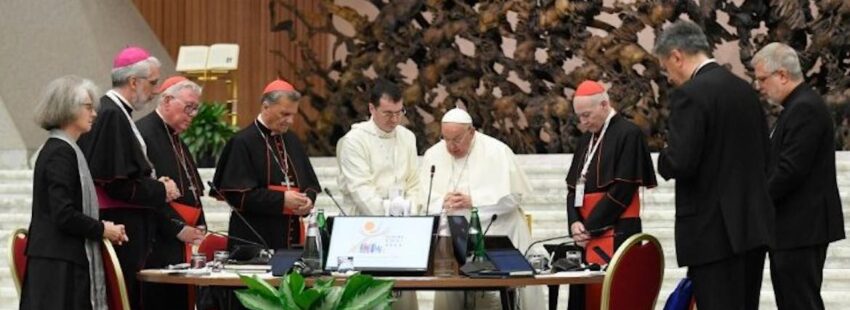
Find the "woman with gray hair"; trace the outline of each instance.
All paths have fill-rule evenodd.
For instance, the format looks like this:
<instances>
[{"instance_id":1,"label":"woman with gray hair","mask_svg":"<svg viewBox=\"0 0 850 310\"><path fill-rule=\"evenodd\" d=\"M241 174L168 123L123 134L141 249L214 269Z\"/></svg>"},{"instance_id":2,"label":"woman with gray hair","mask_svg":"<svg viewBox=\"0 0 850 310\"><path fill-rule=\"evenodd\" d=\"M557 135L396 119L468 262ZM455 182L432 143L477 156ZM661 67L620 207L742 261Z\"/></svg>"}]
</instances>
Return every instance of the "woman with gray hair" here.
<instances>
[{"instance_id":1,"label":"woman with gray hair","mask_svg":"<svg viewBox=\"0 0 850 310\"><path fill-rule=\"evenodd\" d=\"M104 238L118 244L128 241L123 226L106 221L99 221L99 208L94 187L85 158L76 144L78 137L91 129L96 113L93 108L93 99L97 97L97 89L91 81L75 76L65 76L51 82L47 87L36 109L36 119L40 126L50 132L50 136L40 150L34 169L32 215L26 252L28 263L23 283L20 309L107 309L105 281L99 241Z\"/></svg>"}]
</instances>

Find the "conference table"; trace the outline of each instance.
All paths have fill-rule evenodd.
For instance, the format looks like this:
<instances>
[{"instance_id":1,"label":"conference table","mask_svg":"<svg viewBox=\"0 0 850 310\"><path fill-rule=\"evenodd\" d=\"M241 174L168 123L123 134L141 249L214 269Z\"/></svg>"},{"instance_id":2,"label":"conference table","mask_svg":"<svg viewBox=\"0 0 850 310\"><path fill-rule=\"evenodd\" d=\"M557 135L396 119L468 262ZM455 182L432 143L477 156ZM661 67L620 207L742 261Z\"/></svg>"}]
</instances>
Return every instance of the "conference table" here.
<instances>
[{"instance_id":1,"label":"conference table","mask_svg":"<svg viewBox=\"0 0 850 310\"><path fill-rule=\"evenodd\" d=\"M392 289L399 290L499 290L503 309L512 309L515 302L512 290L517 287L543 285L556 288L562 285L603 283L605 272L595 271L575 271L538 275L531 277L483 278L472 278L463 276L451 277L416 276L376 276L375 278L396 281ZM236 273L227 271L210 273L203 275L195 275L160 269L146 269L138 272L137 277L140 281L167 284L180 284L202 286L231 287L246 287ZM276 277L269 273L252 273L274 286L278 286L282 277ZM557 309L557 297L553 300L549 300L549 309ZM316 280L312 277L308 277L305 284L309 286ZM346 278L336 278L337 284L343 283Z\"/></svg>"}]
</instances>

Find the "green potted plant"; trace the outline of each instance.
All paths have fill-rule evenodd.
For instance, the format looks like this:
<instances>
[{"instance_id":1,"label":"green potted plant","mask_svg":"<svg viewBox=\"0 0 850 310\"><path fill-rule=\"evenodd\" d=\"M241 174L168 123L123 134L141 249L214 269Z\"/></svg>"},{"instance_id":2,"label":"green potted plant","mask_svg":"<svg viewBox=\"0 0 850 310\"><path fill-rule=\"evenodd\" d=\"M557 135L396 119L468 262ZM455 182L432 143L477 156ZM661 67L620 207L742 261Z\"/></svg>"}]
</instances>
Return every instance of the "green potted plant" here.
<instances>
[{"instance_id":1,"label":"green potted plant","mask_svg":"<svg viewBox=\"0 0 850 310\"><path fill-rule=\"evenodd\" d=\"M233 135L237 131L237 127L229 124L228 119L228 115L230 112L225 105L217 102L204 102L199 107L197 114L189 127L182 135L183 141L187 144L199 167L209 168L215 166L217 159L221 152L225 144Z\"/></svg>"},{"instance_id":2,"label":"green potted plant","mask_svg":"<svg viewBox=\"0 0 850 310\"><path fill-rule=\"evenodd\" d=\"M390 294L395 281L387 280L377 280L368 275L357 274L351 277L341 286L334 286L332 278L317 279L310 289L305 288L305 279L300 274L293 272L285 276L277 289L255 275L248 277L240 274L241 280L247 285L247 289L236 291L237 297L243 306L249 309L256 310L276 309L299 310L363 309L389 309L393 300Z\"/></svg>"}]
</instances>

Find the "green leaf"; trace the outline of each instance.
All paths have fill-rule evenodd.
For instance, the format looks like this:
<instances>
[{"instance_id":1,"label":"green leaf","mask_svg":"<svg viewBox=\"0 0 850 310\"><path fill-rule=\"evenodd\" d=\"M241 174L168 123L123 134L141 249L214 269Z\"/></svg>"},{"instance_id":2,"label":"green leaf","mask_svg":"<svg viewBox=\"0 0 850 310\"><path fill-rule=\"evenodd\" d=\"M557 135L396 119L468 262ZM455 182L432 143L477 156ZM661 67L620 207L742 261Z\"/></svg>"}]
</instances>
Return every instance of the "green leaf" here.
<instances>
[{"instance_id":1,"label":"green leaf","mask_svg":"<svg viewBox=\"0 0 850 310\"><path fill-rule=\"evenodd\" d=\"M333 278L318 278L320 279L316 279L314 283L313 288L318 290L320 291L324 291L333 286L334 280Z\"/></svg>"},{"instance_id":2,"label":"green leaf","mask_svg":"<svg viewBox=\"0 0 850 310\"><path fill-rule=\"evenodd\" d=\"M272 299L278 299L278 294L274 287L265 281L259 278L255 275L248 277L240 274L239 276L241 280L245 283L249 291L258 295Z\"/></svg>"},{"instance_id":3,"label":"green leaf","mask_svg":"<svg viewBox=\"0 0 850 310\"><path fill-rule=\"evenodd\" d=\"M285 309L303 309L297 305L295 297L292 292L290 282L293 280L291 279L296 277L301 278L301 281L303 281L303 277L299 274L295 273L291 273L286 276L282 282L279 287L279 293L280 299Z\"/></svg>"},{"instance_id":4,"label":"green leaf","mask_svg":"<svg viewBox=\"0 0 850 310\"><path fill-rule=\"evenodd\" d=\"M371 284L373 280L371 276L362 274L358 274L349 278L346 282L344 286L345 290L341 300L345 301L350 300L356 296L360 294L363 289Z\"/></svg>"},{"instance_id":5,"label":"green leaf","mask_svg":"<svg viewBox=\"0 0 850 310\"><path fill-rule=\"evenodd\" d=\"M305 286L305 281L302 275L294 272L289 274L285 278L285 283L290 289L293 295L297 296L301 294L304 290Z\"/></svg>"},{"instance_id":6,"label":"green leaf","mask_svg":"<svg viewBox=\"0 0 850 310\"><path fill-rule=\"evenodd\" d=\"M329 288L326 295L325 294L323 298L316 309L317 310L336 310L340 303L344 291L343 287L335 286Z\"/></svg>"},{"instance_id":7,"label":"green leaf","mask_svg":"<svg viewBox=\"0 0 850 310\"><path fill-rule=\"evenodd\" d=\"M365 288L365 290L360 294L349 300L343 300L341 304L341 309L372 309L377 307L382 308L386 305L392 302L391 291L394 284L392 281L372 281L372 284Z\"/></svg>"},{"instance_id":8,"label":"green leaf","mask_svg":"<svg viewBox=\"0 0 850 310\"><path fill-rule=\"evenodd\" d=\"M303 309L313 309L316 302L321 297L319 292L314 289L310 289L305 291L301 294L296 297L295 300L296 304Z\"/></svg>"},{"instance_id":9,"label":"green leaf","mask_svg":"<svg viewBox=\"0 0 850 310\"><path fill-rule=\"evenodd\" d=\"M264 297L250 290L239 290L234 292L238 299L243 306L249 309L254 310L259 310L280 309L281 306L277 298L271 299Z\"/></svg>"}]
</instances>

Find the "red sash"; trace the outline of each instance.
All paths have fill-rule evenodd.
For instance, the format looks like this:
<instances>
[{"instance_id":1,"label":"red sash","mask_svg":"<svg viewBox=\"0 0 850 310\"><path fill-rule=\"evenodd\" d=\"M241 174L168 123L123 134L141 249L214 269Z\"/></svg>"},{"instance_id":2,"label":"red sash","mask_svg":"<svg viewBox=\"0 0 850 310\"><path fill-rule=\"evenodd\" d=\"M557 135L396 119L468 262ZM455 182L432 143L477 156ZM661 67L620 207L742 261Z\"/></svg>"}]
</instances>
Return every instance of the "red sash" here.
<instances>
[{"instance_id":1,"label":"red sash","mask_svg":"<svg viewBox=\"0 0 850 310\"><path fill-rule=\"evenodd\" d=\"M99 209L124 208L145 208L142 206L136 205L126 202L114 199L108 196L107 192L103 188L99 186L95 186L97 197L98 199Z\"/></svg>"},{"instance_id":2,"label":"red sash","mask_svg":"<svg viewBox=\"0 0 850 310\"><path fill-rule=\"evenodd\" d=\"M201 208L198 208L173 201L169 203L172 208L178 213L184 222L191 226L196 226L201 214Z\"/></svg>"},{"instance_id":3,"label":"red sash","mask_svg":"<svg viewBox=\"0 0 850 310\"><path fill-rule=\"evenodd\" d=\"M602 235L591 238L588 242L586 246L585 256L588 263L594 263L602 265L608 263L593 250L597 245L611 258L614 252L614 229L612 228L605 231ZM587 219L597 205L607 194L606 192L584 194L583 207L578 209L583 219ZM639 217L640 207L640 200L637 192L635 192L630 204L620 216L620 219L633 218Z\"/></svg>"},{"instance_id":4,"label":"red sash","mask_svg":"<svg viewBox=\"0 0 850 310\"><path fill-rule=\"evenodd\" d=\"M603 234L590 239L585 247L585 260L589 263L593 263L601 265L608 263L604 259L597 254L593 249L597 247L601 248L609 257L613 257L614 249L614 228L606 230ZM589 284L585 286L585 309L600 309L602 284ZM585 194L583 198L583 207L578 209L582 217L586 220L596 206L607 194L606 192L593 193ZM640 199L636 191L631 202L624 212L620 215L620 219L633 218L639 217L640 209Z\"/></svg>"},{"instance_id":5,"label":"red sash","mask_svg":"<svg viewBox=\"0 0 850 310\"><path fill-rule=\"evenodd\" d=\"M270 190L284 193L288 191L300 192L299 188L297 187L281 185L268 185L268 189ZM306 234L306 226L299 220L300 232L301 232L299 240L301 244L305 244ZM282 209L284 215L297 216L292 210L284 207ZM287 224L287 232L292 231L291 222L290 220ZM287 243L288 245L289 236L286 236Z\"/></svg>"}]
</instances>

